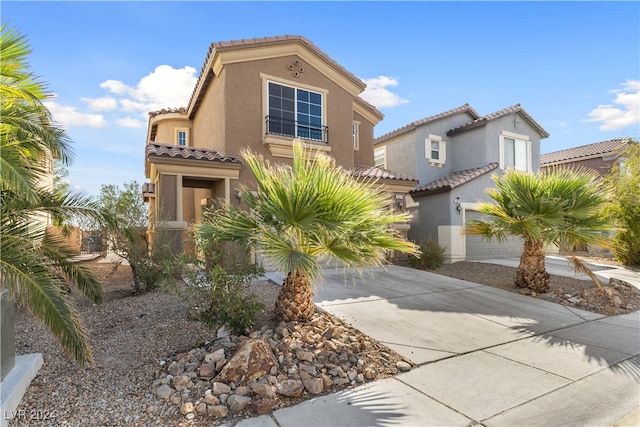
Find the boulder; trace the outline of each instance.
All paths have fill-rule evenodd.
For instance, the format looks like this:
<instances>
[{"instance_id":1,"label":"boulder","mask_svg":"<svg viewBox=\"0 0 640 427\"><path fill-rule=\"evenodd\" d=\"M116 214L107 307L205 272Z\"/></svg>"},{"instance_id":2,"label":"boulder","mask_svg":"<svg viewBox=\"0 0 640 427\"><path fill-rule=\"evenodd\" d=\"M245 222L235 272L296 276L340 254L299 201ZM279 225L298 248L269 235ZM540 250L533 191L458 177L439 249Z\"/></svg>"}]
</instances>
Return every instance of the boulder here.
<instances>
[{"instance_id":1,"label":"boulder","mask_svg":"<svg viewBox=\"0 0 640 427\"><path fill-rule=\"evenodd\" d=\"M272 351L270 346L264 337L256 337L246 341L241 346L226 364L222 370L214 380L227 383L233 382L237 385L246 385L255 379L270 373L272 367L277 365L277 361Z\"/></svg>"}]
</instances>

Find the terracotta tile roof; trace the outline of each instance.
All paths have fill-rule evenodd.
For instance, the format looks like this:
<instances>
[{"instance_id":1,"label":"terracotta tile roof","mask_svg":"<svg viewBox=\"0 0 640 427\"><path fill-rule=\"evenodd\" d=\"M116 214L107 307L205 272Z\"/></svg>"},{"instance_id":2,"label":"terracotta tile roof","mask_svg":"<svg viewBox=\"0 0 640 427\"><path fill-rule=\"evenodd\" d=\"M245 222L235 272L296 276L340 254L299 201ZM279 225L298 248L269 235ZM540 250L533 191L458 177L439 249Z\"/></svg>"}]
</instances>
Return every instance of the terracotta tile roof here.
<instances>
[{"instance_id":1,"label":"terracotta tile roof","mask_svg":"<svg viewBox=\"0 0 640 427\"><path fill-rule=\"evenodd\" d=\"M383 135L375 139L374 144L379 143L391 138L413 130L419 126L433 122L456 114L466 112L476 119L480 118L479 114L467 103L466 104L448 111L424 118L413 122L407 125Z\"/></svg>"},{"instance_id":2,"label":"terracotta tile roof","mask_svg":"<svg viewBox=\"0 0 640 427\"><path fill-rule=\"evenodd\" d=\"M403 175L396 174L389 170L373 166L355 165L354 169L352 172L353 176L359 177L377 179L381 179L398 181L413 182L418 183L417 179Z\"/></svg>"},{"instance_id":3,"label":"terracotta tile roof","mask_svg":"<svg viewBox=\"0 0 640 427\"><path fill-rule=\"evenodd\" d=\"M188 147L155 143L156 142L151 142L146 146L145 153L147 158L156 157L167 157L193 160L210 161L223 163L242 164L241 160L237 158L229 157L223 155L216 151L192 147Z\"/></svg>"},{"instance_id":4,"label":"terracotta tile roof","mask_svg":"<svg viewBox=\"0 0 640 427\"><path fill-rule=\"evenodd\" d=\"M540 159L541 166L552 164L567 163L567 162L576 161L582 158L600 155L604 155L612 153L631 143L631 138L616 138L613 139L561 150L544 154L541 154Z\"/></svg>"},{"instance_id":5,"label":"terracotta tile roof","mask_svg":"<svg viewBox=\"0 0 640 427\"><path fill-rule=\"evenodd\" d=\"M144 182L142 186L142 193L145 194L155 194L155 184L150 182Z\"/></svg>"},{"instance_id":6,"label":"terracotta tile roof","mask_svg":"<svg viewBox=\"0 0 640 427\"><path fill-rule=\"evenodd\" d=\"M414 189L410 191L410 195L422 195L449 191L462 185L497 168L499 163L494 162L485 166L454 172L420 187Z\"/></svg>"},{"instance_id":7,"label":"terracotta tile roof","mask_svg":"<svg viewBox=\"0 0 640 427\"><path fill-rule=\"evenodd\" d=\"M186 113L187 109L184 107L181 107L177 108L164 108L160 110L154 111L152 111L148 113L150 118L156 117L156 116L164 114L175 113Z\"/></svg>"},{"instance_id":8,"label":"terracotta tile roof","mask_svg":"<svg viewBox=\"0 0 640 427\"><path fill-rule=\"evenodd\" d=\"M299 35L282 35L280 36L266 37L215 42L210 44L204 63L188 104L188 110L196 110L200 101L200 94L204 92L210 81L213 76L211 72L207 68L212 57L216 52L255 47L261 45L288 44L293 42L297 42L303 44L323 60L353 81L359 84L364 91L366 84L361 80L323 52L310 41L304 37Z\"/></svg>"},{"instance_id":9,"label":"terracotta tile roof","mask_svg":"<svg viewBox=\"0 0 640 427\"><path fill-rule=\"evenodd\" d=\"M543 138L549 137L549 133L538 123L522 108L520 104L516 104L516 105L509 107L479 118L471 122L452 129L447 132L447 136L453 136L478 127L483 126L489 122L513 113L519 113L534 127Z\"/></svg>"}]
</instances>

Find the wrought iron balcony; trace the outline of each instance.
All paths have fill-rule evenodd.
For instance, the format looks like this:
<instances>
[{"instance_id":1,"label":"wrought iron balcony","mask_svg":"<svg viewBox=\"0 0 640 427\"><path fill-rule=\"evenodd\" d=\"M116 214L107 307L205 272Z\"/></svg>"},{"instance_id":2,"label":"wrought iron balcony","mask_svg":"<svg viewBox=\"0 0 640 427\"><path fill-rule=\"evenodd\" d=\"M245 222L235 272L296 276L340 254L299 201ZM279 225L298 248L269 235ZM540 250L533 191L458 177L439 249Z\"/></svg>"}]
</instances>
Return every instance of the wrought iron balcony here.
<instances>
[{"instance_id":1,"label":"wrought iron balcony","mask_svg":"<svg viewBox=\"0 0 640 427\"><path fill-rule=\"evenodd\" d=\"M266 133L270 134L286 136L321 142L328 144L328 126L319 126L272 116L266 116Z\"/></svg>"}]
</instances>

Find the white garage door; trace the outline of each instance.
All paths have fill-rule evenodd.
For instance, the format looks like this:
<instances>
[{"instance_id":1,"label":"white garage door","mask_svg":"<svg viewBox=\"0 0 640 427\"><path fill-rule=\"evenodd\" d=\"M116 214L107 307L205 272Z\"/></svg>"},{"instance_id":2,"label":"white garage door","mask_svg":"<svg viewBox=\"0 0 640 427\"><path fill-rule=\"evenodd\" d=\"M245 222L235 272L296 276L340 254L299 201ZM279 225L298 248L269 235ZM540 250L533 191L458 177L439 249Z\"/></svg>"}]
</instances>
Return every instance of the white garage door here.
<instances>
[{"instance_id":1,"label":"white garage door","mask_svg":"<svg viewBox=\"0 0 640 427\"><path fill-rule=\"evenodd\" d=\"M505 258L520 257L523 247L523 240L519 238L509 238L503 242L497 242L495 239L490 241L485 240L479 235L465 235L466 257L467 260L478 260L496 258ZM465 210L465 220L483 220L486 216L480 212L469 210Z\"/></svg>"}]
</instances>

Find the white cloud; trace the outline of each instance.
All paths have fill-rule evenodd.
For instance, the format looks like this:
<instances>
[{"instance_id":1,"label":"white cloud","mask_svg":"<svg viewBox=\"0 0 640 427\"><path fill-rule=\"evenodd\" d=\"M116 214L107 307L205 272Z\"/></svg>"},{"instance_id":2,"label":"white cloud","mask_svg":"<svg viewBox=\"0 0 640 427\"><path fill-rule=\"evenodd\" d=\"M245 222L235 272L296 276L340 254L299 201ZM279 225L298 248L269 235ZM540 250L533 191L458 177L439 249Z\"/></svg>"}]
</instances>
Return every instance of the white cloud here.
<instances>
[{"instance_id":1,"label":"white cloud","mask_svg":"<svg viewBox=\"0 0 640 427\"><path fill-rule=\"evenodd\" d=\"M123 110L129 112L139 112L145 116L149 111L158 110L163 108L186 107L197 80L195 68L188 66L176 69L168 65L159 65L153 72L142 78L135 86L130 86L121 81L111 79L101 83L100 87L119 97L118 101Z\"/></svg>"},{"instance_id":2,"label":"white cloud","mask_svg":"<svg viewBox=\"0 0 640 427\"><path fill-rule=\"evenodd\" d=\"M360 95L360 97L378 108L391 107L407 103L410 101L402 98L388 89L388 87L394 87L398 85L398 81L391 77L381 75L377 77L363 80L367 85L367 87Z\"/></svg>"},{"instance_id":3,"label":"white cloud","mask_svg":"<svg viewBox=\"0 0 640 427\"><path fill-rule=\"evenodd\" d=\"M146 127L146 122L142 121L142 120L130 117L127 117L116 120L116 123L120 126L128 128L142 128Z\"/></svg>"},{"instance_id":4,"label":"white cloud","mask_svg":"<svg viewBox=\"0 0 640 427\"><path fill-rule=\"evenodd\" d=\"M117 109L118 104L116 99L109 96L98 98L82 98L82 100L88 104L90 109L94 111L111 111Z\"/></svg>"},{"instance_id":5,"label":"white cloud","mask_svg":"<svg viewBox=\"0 0 640 427\"><path fill-rule=\"evenodd\" d=\"M77 111L75 107L69 106L63 106L54 101L45 101L44 104L51 113L54 120L62 125L66 128L74 126L77 127L81 127L86 126L94 128L100 128L105 126L107 122L103 116L99 114L90 114Z\"/></svg>"},{"instance_id":6,"label":"white cloud","mask_svg":"<svg viewBox=\"0 0 640 427\"><path fill-rule=\"evenodd\" d=\"M612 104L600 105L588 114L590 118L585 120L588 122L603 122L599 129L604 131L611 130L615 130L640 123L640 81L628 80L622 85L622 89L611 90L610 93L617 94Z\"/></svg>"}]
</instances>

